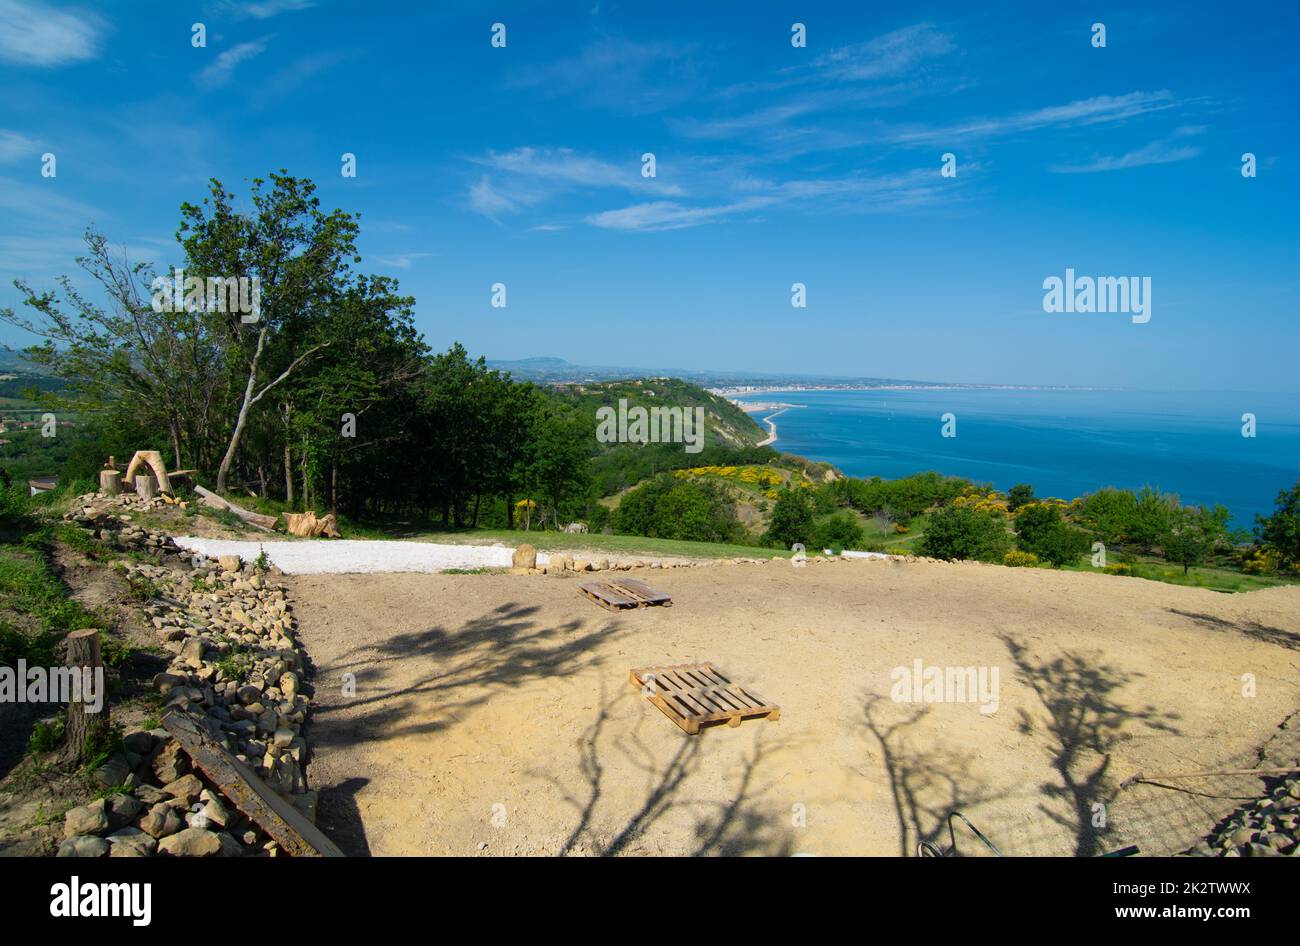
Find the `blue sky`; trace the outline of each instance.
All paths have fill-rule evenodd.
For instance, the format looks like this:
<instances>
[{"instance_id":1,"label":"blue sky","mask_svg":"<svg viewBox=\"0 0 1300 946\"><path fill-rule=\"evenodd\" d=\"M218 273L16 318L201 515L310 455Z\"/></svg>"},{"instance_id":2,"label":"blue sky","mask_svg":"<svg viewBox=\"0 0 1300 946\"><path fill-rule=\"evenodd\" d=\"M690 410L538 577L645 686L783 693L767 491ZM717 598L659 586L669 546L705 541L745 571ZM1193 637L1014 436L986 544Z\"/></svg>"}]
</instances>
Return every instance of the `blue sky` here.
<instances>
[{"instance_id":1,"label":"blue sky","mask_svg":"<svg viewBox=\"0 0 1300 946\"><path fill-rule=\"evenodd\" d=\"M417 300L417 324L436 348L458 340L492 358L556 355L583 364L805 372L981 382L1300 392L1296 32L1295 4L1051 4L677 3L443 3L261 2L45 4L0 0L0 305L15 304L14 275L44 286L72 267L82 229L91 220L134 258L174 264L178 204L201 197L211 176L246 194L245 179L280 167L317 181L324 204L361 212L364 269L394 275ZM1126 315L1044 313L1042 281L1070 267L1082 275L1152 277L1152 321L1135 326ZM808 308L790 307L791 283L807 284ZM491 283L507 284L507 308L489 306ZM1258 177L1241 177L1241 154L1257 154ZM357 178L340 176L342 153L357 155ZM792 23L806 24L807 48L791 47ZM40 176L43 153L57 155L57 178ZM657 177L640 176L642 153L656 154ZM957 177L940 176L942 153L956 154ZM190 45L193 22L207 26L207 48ZM1106 48L1092 47L1092 23L1106 24ZM494 22L506 24L506 48L490 45ZM0 342L24 343L7 327Z\"/></svg>"}]
</instances>

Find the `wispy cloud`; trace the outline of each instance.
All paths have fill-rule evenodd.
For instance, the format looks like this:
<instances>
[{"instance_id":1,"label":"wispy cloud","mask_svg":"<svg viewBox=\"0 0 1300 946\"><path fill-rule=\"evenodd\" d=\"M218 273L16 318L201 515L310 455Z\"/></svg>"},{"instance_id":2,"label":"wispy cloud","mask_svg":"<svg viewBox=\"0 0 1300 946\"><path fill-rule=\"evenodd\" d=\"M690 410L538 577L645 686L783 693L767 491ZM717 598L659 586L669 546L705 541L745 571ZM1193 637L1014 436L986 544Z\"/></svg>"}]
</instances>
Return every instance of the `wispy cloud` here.
<instances>
[{"instance_id":1,"label":"wispy cloud","mask_svg":"<svg viewBox=\"0 0 1300 946\"><path fill-rule=\"evenodd\" d=\"M503 82L504 89L531 90L548 97L574 97L589 105L623 112L644 114L659 111L687 100L701 88L691 46L666 42L637 41L608 36L592 41L576 55L545 64L528 66L509 73Z\"/></svg>"},{"instance_id":2,"label":"wispy cloud","mask_svg":"<svg viewBox=\"0 0 1300 946\"><path fill-rule=\"evenodd\" d=\"M408 269L418 260L435 256L436 254L429 252L410 252L391 255L377 255L372 258L384 265L402 269Z\"/></svg>"},{"instance_id":3,"label":"wispy cloud","mask_svg":"<svg viewBox=\"0 0 1300 946\"><path fill-rule=\"evenodd\" d=\"M43 3L17 0L0 0L0 60L27 66L52 67L93 59L98 56L103 39L109 28L108 23L95 13L77 9L55 9Z\"/></svg>"},{"instance_id":4,"label":"wispy cloud","mask_svg":"<svg viewBox=\"0 0 1300 946\"><path fill-rule=\"evenodd\" d=\"M259 2L227 2L222 5L227 12L239 17L247 17L257 19L266 19L277 16L283 13L298 11L310 8L315 5L314 0L259 0Z\"/></svg>"},{"instance_id":5,"label":"wispy cloud","mask_svg":"<svg viewBox=\"0 0 1300 946\"><path fill-rule=\"evenodd\" d=\"M252 59L263 53L272 37L268 36L259 39L239 44L218 54L214 61L200 72L198 78L199 83L208 88L215 88L224 85L230 81L236 68L242 63Z\"/></svg>"},{"instance_id":6,"label":"wispy cloud","mask_svg":"<svg viewBox=\"0 0 1300 946\"><path fill-rule=\"evenodd\" d=\"M24 135L10 130L0 129L0 163L7 163L23 157L34 155L37 147L36 143Z\"/></svg>"},{"instance_id":7,"label":"wispy cloud","mask_svg":"<svg viewBox=\"0 0 1300 946\"><path fill-rule=\"evenodd\" d=\"M1002 117L982 118L941 126L903 126L886 129L881 137L890 143L910 145L946 145L1049 128L1078 127L1122 121L1143 115L1172 108L1179 104L1171 92L1162 90L1153 92L1138 91L1118 96L1096 96L1059 105L1021 112Z\"/></svg>"},{"instance_id":8,"label":"wispy cloud","mask_svg":"<svg viewBox=\"0 0 1300 946\"><path fill-rule=\"evenodd\" d=\"M523 147L506 152L490 151L485 155L469 159L476 165L487 168L494 173L482 175L469 189L469 205L472 210L495 220L538 204L566 191L619 189L665 196L679 196L684 192L680 184L660 183L657 178L642 178L639 157L632 155L626 163L619 164L564 148L543 148Z\"/></svg>"},{"instance_id":9,"label":"wispy cloud","mask_svg":"<svg viewBox=\"0 0 1300 946\"><path fill-rule=\"evenodd\" d=\"M952 36L939 30L929 23L921 23L890 32L863 43L835 48L814 60L814 69L827 78L843 81L865 81L896 77L911 73L927 61L944 56L956 48Z\"/></svg>"},{"instance_id":10,"label":"wispy cloud","mask_svg":"<svg viewBox=\"0 0 1300 946\"><path fill-rule=\"evenodd\" d=\"M749 180L744 183L745 194L730 200L691 206L675 201L651 201L588 215L584 222L603 229L652 232L682 229L723 222L779 207L796 210L844 213L890 213L953 202L957 199L952 186L941 179L936 169L926 168L885 175L854 175L840 178L798 179L781 182ZM979 168L973 163L966 168L967 174Z\"/></svg>"},{"instance_id":11,"label":"wispy cloud","mask_svg":"<svg viewBox=\"0 0 1300 946\"><path fill-rule=\"evenodd\" d=\"M1200 155L1202 148L1192 145L1176 145L1168 140L1160 140L1118 156L1094 155L1092 160L1082 164L1057 166L1050 169L1057 173L1073 174L1102 172L1173 163L1190 159Z\"/></svg>"}]
</instances>

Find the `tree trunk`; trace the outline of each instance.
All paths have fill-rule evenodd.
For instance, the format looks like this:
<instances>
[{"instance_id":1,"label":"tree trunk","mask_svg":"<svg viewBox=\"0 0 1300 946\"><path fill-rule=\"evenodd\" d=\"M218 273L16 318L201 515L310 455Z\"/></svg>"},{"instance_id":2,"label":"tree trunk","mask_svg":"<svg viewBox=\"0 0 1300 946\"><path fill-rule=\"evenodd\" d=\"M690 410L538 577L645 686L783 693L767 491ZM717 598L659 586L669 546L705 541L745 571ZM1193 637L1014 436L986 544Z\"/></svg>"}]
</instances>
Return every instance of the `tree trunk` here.
<instances>
[{"instance_id":1,"label":"tree trunk","mask_svg":"<svg viewBox=\"0 0 1300 946\"><path fill-rule=\"evenodd\" d=\"M225 491L229 472L246 426L254 396L258 368L265 342L267 331L265 327L260 330L256 349L250 366L245 389L235 427L219 468L216 485L216 492L221 493Z\"/></svg>"},{"instance_id":2,"label":"tree trunk","mask_svg":"<svg viewBox=\"0 0 1300 946\"><path fill-rule=\"evenodd\" d=\"M286 499L287 503L290 508L294 507L295 498L294 477L292 459L292 453L290 444L286 443L284 447L284 463L285 479Z\"/></svg>"},{"instance_id":3,"label":"tree trunk","mask_svg":"<svg viewBox=\"0 0 1300 946\"><path fill-rule=\"evenodd\" d=\"M514 529L513 506L513 495L507 492L506 497L507 529L512 531Z\"/></svg>"},{"instance_id":4,"label":"tree trunk","mask_svg":"<svg viewBox=\"0 0 1300 946\"><path fill-rule=\"evenodd\" d=\"M477 528L478 524L481 497L481 493L476 492L475 497L474 506L471 524L472 528Z\"/></svg>"},{"instance_id":5,"label":"tree trunk","mask_svg":"<svg viewBox=\"0 0 1300 946\"><path fill-rule=\"evenodd\" d=\"M331 514L337 514L337 462L332 460L331 467L330 498L330 510Z\"/></svg>"},{"instance_id":6,"label":"tree trunk","mask_svg":"<svg viewBox=\"0 0 1300 946\"><path fill-rule=\"evenodd\" d=\"M66 651L66 666L77 669L82 675L81 701L70 699L66 715L64 756L66 760L80 763L85 760L87 739L97 727L102 727L108 716L107 704L103 705L99 713L88 712L83 705L86 694L84 686L85 675L81 668L90 668L92 675L102 678L102 669L96 675L96 668L102 668L98 630L92 628L73 631L65 637ZM101 700L104 696L102 690L97 695Z\"/></svg>"}]
</instances>

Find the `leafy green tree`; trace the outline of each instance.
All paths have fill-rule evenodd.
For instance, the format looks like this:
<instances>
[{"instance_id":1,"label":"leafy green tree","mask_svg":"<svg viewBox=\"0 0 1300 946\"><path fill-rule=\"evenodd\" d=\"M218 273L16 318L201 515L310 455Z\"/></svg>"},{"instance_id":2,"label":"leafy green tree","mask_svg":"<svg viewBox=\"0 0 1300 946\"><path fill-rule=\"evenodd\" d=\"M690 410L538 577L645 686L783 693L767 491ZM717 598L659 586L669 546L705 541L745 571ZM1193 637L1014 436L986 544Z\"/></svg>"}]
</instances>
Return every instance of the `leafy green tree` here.
<instances>
[{"instance_id":1,"label":"leafy green tree","mask_svg":"<svg viewBox=\"0 0 1300 946\"><path fill-rule=\"evenodd\" d=\"M1060 507L1054 504L1032 504L1020 507L1014 519L1019 548L1058 568L1074 561L1089 548L1089 538L1087 534L1065 522Z\"/></svg>"},{"instance_id":2,"label":"leafy green tree","mask_svg":"<svg viewBox=\"0 0 1300 946\"><path fill-rule=\"evenodd\" d=\"M1165 558L1183 566L1185 576L1192 565L1202 564L1211 559L1220 546L1228 542L1228 526L1229 512L1224 506L1219 505L1212 508L1204 507L1179 507L1170 513L1166 529L1158 539Z\"/></svg>"},{"instance_id":3,"label":"leafy green tree","mask_svg":"<svg viewBox=\"0 0 1300 946\"><path fill-rule=\"evenodd\" d=\"M1035 498L1032 484L1016 484L1008 491L1008 507L1009 511L1014 512L1020 507L1032 502Z\"/></svg>"},{"instance_id":4,"label":"leafy green tree","mask_svg":"<svg viewBox=\"0 0 1300 946\"><path fill-rule=\"evenodd\" d=\"M854 516L849 512L839 511L815 523L814 531L817 547L836 549L860 549L865 539L865 531Z\"/></svg>"},{"instance_id":5,"label":"leafy green tree","mask_svg":"<svg viewBox=\"0 0 1300 946\"><path fill-rule=\"evenodd\" d=\"M1283 489L1278 493L1274 512L1266 517L1261 515L1256 517L1256 535L1262 545L1277 552L1284 562L1293 563L1300 562L1300 479L1289 490Z\"/></svg>"},{"instance_id":6,"label":"leafy green tree","mask_svg":"<svg viewBox=\"0 0 1300 946\"><path fill-rule=\"evenodd\" d=\"M768 544L775 544L788 549L795 543L811 543L814 537L814 507L812 499L806 490L787 486L778 493L773 508L766 537Z\"/></svg>"},{"instance_id":7,"label":"leafy green tree","mask_svg":"<svg viewBox=\"0 0 1300 946\"><path fill-rule=\"evenodd\" d=\"M974 559L988 561L999 559L1012 543L1002 517L994 512L979 510L966 506L948 505L930 515L919 549L922 555L945 560L959 560Z\"/></svg>"}]
</instances>

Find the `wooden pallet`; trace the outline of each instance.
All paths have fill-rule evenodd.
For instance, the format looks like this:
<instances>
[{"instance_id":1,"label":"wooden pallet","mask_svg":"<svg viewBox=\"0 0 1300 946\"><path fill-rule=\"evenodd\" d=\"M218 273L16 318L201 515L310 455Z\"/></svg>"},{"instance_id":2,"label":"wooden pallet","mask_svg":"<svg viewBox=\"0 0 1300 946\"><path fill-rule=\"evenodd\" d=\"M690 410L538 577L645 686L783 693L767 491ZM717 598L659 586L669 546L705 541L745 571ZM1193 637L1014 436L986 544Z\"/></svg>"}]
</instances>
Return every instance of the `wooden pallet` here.
<instances>
[{"instance_id":1,"label":"wooden pallet","mask_svg":"<svg viewBox=\"0 0 1300 946\"><path fill-rule=\"evenodd\" d=\"M672 601L670 596L654 589L639 580L628 578L619 578L604 581L584 583L578 586L579 592L603 607L612 611L653 606L671 607Z\"/></svg>"},{"instance_id":2,"label":"wooden pallet","mask_svg":"<svg viewBox=\"0 0 1300 946\"><path fill-rule=\"evenodd\" d=\"M646 693L647 698L688 734L698 734L702 725L724 722L731 727L738 727L744 718L764 717L773 722L780 718L780 706L768 703L751 690L733 682L728 676L710 663L700 663L635 669L631 671L630 681Z\"/></svg>"}]
</instances>

